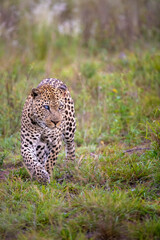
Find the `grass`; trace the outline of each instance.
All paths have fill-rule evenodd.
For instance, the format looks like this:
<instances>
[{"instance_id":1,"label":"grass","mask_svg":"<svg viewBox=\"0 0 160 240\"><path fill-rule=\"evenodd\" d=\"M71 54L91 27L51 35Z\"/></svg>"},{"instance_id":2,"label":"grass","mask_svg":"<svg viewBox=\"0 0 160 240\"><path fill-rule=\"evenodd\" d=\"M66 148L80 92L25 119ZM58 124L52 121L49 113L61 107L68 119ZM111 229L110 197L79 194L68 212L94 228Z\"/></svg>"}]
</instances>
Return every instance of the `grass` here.
<instances>
[{"instance_id":1,"label":"grass","mask_svg":"<svg viewBox=\"0 0 160 240\"><path fill-rule=\"evenodd\" d=\"M158 120L160 115L159 108L159 67L158 62L159 56L158 52L145 51L136 53L130 52L125 53L125 59L121 59L118 55L109 55L105 57L101 52L95 56L91 55L87 57L83 54L73 62L67 60L60 72L60 59L54 64L49 62L45 63L38 60L28 63L19 60L13 61L9 69L5 66L1 67L2 76L1 81L4 90L1 94L1 165L0 202L0 233L3 239L112 239L158 239L160 235L160 210L159 205L160 195L159 183L160 179L159 170L159 125ZM75 102L77 121L77 130L75 138L76 144L76 163L64 162L65 154L62 150L54 170L53 178L50 185L44 186L30 180L27 172L21 163L19 130L21 110L27 94L32 87L37 85L40 80L45 76L45 69L48 64L56 77L62 78L68 84ZM125 150L139 147L142 150Z\"/></svg>"},{"instance_id":2,"label":"grass","mask_svg":"<svg viewBox=\"0 0 160 240\"><path fill-rule=\"evenodd\" d=\"M123 153L118 153L114 152L114 148L110 148L113 152L112 156L106 158L106 149L99 158L89 156L87 147L85 151L86 156L74 164L68 162L67 167L62 158L58 163L54 171L54 178L49 186L44 186L35 182L31 183L29 178L26 175L25 169L21 168L12 171L6 182L1 184L1 208L0 227L3 238L7 240L11 235L13 240L15 238L22 239L114 239L157 239L160 232L160 227L159 216L160 212L159 203L159 184L156 177L158 165L153 152L149 151L140 156L136 155L129 156ZM118 152L123 151L117 145Z\"/></svg>"},{"instance_id":3,"label":"grass","mask_svg":"<svg viewBox=\"0 0 160 240\"><path fill-rule=\"evenodd\" d=\"M104 49L95 52L81 46L78 40L69 37L59 36L53 43L47 44L46 39L41 32L31 31L34 40L26 39L28 46L32 51L24 50L23 55L16 49L1 43L2 55L0 70L1 77L0 82L2 88L0 93L0 127L1 131L0 138L0 231L1 239L37 240L50 239L76 240L123 239L151 239L158 240L160 235L160 190L159 186L160 178L159 168L160 150L159 122L160 116L160 51L150 46L144 48L111 53ZM56 77L63 80L69 88L75 102L77 129L75 137L76 147L76 162L65 162L65 152L63 147L54 170L51 184L44 186L31 179L22 164L22 158L20 154L20 125L21 111L27 94L45 77ZM37 42L38 49L33 48Z\"/></svg>"}]
</instances>

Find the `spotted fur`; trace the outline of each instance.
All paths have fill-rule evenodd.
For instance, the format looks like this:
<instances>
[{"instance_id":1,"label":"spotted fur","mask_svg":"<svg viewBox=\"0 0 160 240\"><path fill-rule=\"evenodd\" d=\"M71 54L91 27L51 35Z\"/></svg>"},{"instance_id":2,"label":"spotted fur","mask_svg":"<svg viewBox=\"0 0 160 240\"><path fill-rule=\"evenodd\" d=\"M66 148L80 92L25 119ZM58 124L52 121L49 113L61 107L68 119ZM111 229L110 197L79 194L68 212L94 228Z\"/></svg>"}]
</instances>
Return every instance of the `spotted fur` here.
<instances>
[{"instance_id":1,"label":"spotted fur","mask_svg":"<svg viewBox=\"0 0 160 240\"><path fill-rule=\"evenodd\" d=\"M57 79L49 78L51 79L45 79L39 84L37 88L32 89L31 93L28 97L25 103L22 114L21 125L21 151L23 158L25 166L30 174L32 178L36 179L40 182L45 183L50 182L50 178L53 170L54 165L57 159L57 156L61 148L63 138L66 148L66 158L69 160L74 160L75 158L74 134L75 130L75 115L74 104L69 92L65 84L61 81Z\"/></svg>"}]
</instances>

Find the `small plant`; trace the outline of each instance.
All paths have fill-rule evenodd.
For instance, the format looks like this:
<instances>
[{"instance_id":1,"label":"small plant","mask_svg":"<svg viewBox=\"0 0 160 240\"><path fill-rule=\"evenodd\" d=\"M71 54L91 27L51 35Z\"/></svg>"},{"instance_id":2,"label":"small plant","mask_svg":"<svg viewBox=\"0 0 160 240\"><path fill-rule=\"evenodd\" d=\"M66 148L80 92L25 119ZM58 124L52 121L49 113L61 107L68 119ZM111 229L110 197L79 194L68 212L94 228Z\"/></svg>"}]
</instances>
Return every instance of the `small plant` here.
<instances>
[{"instance_id":1,"label":"small plant","mask_svg":"<svg viewBox=\"0 0 160 240\"><path fill-rule=\"evenodd\" d=\"M84 63L81 67L81 71L83 76L88 79L93 77L95 75L97 67L94 63L90 62L88 62Z\"/></svg>"},{"instance_id":2,"label":"small plant","mask_svg":"<svg viewBox=\"0 0 160 240\"><path fill-rule=\"evenodd\" d=\"M2 153L0 155L0 167L4 166L3 165L4 160L6 156L6 154Z\"/></svg>"},{"instance_id":3,"label":"small plant","mask_svg":"<svg viewBox=\"0 0 160 240\"><path fill-rule=\"evenodd\" d=\"M150 140L151 141L153 146L155 150L159 155L160 157L160 122L159 120L155 120L151 123L147 122L147 134L146 138Z\"/></svg>"}]
</instances>

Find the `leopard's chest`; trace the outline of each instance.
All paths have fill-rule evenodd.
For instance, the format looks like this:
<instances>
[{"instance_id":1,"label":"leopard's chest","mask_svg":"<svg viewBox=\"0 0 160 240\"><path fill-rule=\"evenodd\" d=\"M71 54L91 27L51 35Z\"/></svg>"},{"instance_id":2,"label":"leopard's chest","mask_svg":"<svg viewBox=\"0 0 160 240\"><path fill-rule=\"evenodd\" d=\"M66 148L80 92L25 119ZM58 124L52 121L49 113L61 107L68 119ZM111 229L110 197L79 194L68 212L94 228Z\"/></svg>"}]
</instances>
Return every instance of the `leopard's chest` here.
<instances>
[{"instance_id":1,"label":"leopard's chest","mask_svg":"<svg viewBox=\"0 0 160 240\"><path fill-rule=\"evenodd\" d=\"M53 147L58 146L61 142L62 138L62 134L60 129L51 130L47 129L45 129L40 135L38 141L36 143L36 156L39 161L43 164L45 163L48 156Z\"/></svg>"}]
</instances>

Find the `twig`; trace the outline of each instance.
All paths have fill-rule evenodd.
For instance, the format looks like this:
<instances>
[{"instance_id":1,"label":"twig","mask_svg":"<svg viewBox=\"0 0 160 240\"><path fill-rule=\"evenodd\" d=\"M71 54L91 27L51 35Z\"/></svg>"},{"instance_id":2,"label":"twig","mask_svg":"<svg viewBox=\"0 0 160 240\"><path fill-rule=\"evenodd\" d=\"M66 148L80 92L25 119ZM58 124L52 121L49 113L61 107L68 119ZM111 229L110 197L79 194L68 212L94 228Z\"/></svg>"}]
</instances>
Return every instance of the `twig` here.
<instances>
[{"instance_id":1,"label":"twig","mask_svg":"<svg viewBox=\"0 0 160 240\"><path fill-rule=\"evenodd\" d=\"M128 153L136 151L146 150L150 150L152 148L148 147L144 147L146 148L139 148L129 149L122 152L125 153L127 152Z\"/></svg>"}]
</instances>

